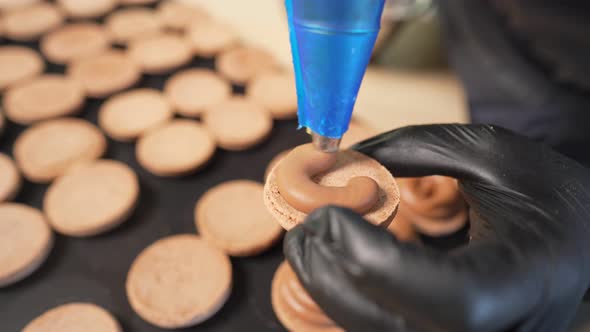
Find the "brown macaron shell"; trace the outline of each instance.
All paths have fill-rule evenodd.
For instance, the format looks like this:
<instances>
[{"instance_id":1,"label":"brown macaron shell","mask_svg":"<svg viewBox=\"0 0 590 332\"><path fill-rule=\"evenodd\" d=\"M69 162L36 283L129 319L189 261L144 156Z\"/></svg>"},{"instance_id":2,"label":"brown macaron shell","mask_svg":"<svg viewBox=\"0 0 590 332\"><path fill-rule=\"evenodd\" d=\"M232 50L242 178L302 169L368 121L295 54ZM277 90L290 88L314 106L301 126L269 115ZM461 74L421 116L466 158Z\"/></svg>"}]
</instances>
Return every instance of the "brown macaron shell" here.
<instances>
[{"instance_id":1,"label":"brown macaron shell","mask_svg":"<svg viewBox=\"0 0 590 332\"><path fill-rule=\"evenodd\" d=\"M4 0L0 1L0 11L8 11L24 7L41 2L43 1L41 0Z\"/></svg>"},{"instance_id":2,"label":"brown macaron shell","mask_svg":"<svg viewBox=\"0 0 590 332\"><path fill-rule=\"evenodd\" d=\"M136 40L129 44L128 53L131 58L138 63L143 72L149 74L162 74L170 72L190 62L193 57L191 46L185 38L171 33L163 33L161 34Z\"/></svg>"},{"instance_id":3,"label":"brown macaron shell","mask_svg":"<svg viewBox=\"0 0 590 332\"><path fill-rule=\"evenodd\" d=\"M202 167L210 160L214 153L216 148L214 138L208 130L198 122L192 120L178 119L148 131L138 140L136 147L136 157L141 166L157 176L179 176L189 174L198 170Z\"/></svg>"},{"instance_id":4,"label":"brown macaron shell","mask_svg":"<svg viewBox=\"0 0 590 332\"><path fill-rule=\"evenodd\" d=\"M21 176L19 172L15 162L8 156L0 152L0 203L10 201L15 198L21 188L22 182Z\"/></svg>"},{"instance_id":5,"label":"brown macaron shell","mask_svg":"<svg viewBox=\"0 0 590 332\"><path fill-rule=\"evenodd\" d=\"M206 108L222 102L231 97L232 91L231 84L212 71L207 69L189 69L175 74L166 82L164 90L166 95L174 106L177 113L184 116L191 117L198 117L204 112Z\"/></svg>"},{"instance_id":6,"label":"brown macaron shell","mask_svg":"<svg viewBox=\"0 0 590 332\"><path fill-rule=\"evenodd\" d=\"M23 131L15 141L13 150L15 159L24 176L30 181L38 183L46 183L64 174L71 168L79 164L88 162L99 158L105 153L107 145L104 135L90 122L76 118L61 118L42 122Z\"/></svg>"},{"instance_id":7,"label":"brown macaron shell","mask_svg":"<svg viewBox=\"0 0 590 332\"><path fill-rule=\"evenodd\" d=\"M82 84L85 90L87 96L95 98L104 98L133 86L140 80L141 76L140 67L125 52L118 50L110 50L97 55L77 60L71 63L68 68L67 72L69 76Z\"/></svg>"},{"instance_id":8,"label":"brown macaron shell","mask_svg":"<svg viewBox=\"0 0 590 332\"><path fill-rule=\"evenodd\" d=\"M120 0L121 4L126 5L149 5L157 2L159 0Z\"/></svg>"},{"instance_id":9,"label":"brown macaron shell","mask_svg":"<svg viewBox=\"0 0 590 332\"><path fill-rule=\"evenodd\" d=\"M3 249L0 253L0 287L8 286L27 277L36 270L46 259L53 245L53 234L42 213L36 209L22 204L8 203L0 203L0 241Z\"/></svg>"},{"instance_id":10,"label":"brown macaron shell","mask_svg":"<svg viewBox=\"0 0 590 332\"><path fill-rule=\"evenodd\" d=\"M0 49L0 74L0 91L4 90L9 87L33 78L39 75L43 72L45 65L44 61L39 54L30 48L18 46L2 46Z\"/></svg>"},{"instance_id":11,"label":"brown macaron shell","mask_svg":"<svg viewBox=\"0 0 590 332\"><path fill-rule=\"evenodd\" d=\"M324 206L333 205L346 207L361 215L371 210L379 200L379 186L373 178L365 176L357 176L349 179L345 186L324 186L317 183L312 179L315 175L331 171L338 161L338 153L329 153L319 150L312 144L304 144L293 149L285 158L276 169L276 182L281 196L286 202L297 210L307 214Z\"/></svg>"},{"instance_id":12,"label":"brown macaron shell","mask_svg":"<svg viewBox=\"0 0 590 332\"><path fill-rule=\"evenodd\" d=\"M270 135L273 125L272 118L269 113L257 104L243 97L236 96L206 109L202 116L203 122L216 138L218 146L226 150L235 151L245 150L257 145L264 141Z\"/></svg>"},{"instance_id":13,"label":"brown macaron shell","mask_svg":"<svg viewBox=\"0 0 590 332\"><path fill-rule=\"evenodd\" d=\"M263 200L263 185L254 181L244 180L235 180L220 184L208 190L198 201L195 208L195 222L199 233L203 238L232 256L249 256L258 254L272 247L281 237L283 230L275 221L264 205Z\"/></svg>"},{"instance_id":14,"label":"brown macaron shell","mask_svg":"<svg viewBox=\"0 0 590 332\"><path fill-rule=\"evenodd\" d=\"M127 296L132 308L141 318L158 327L169 329L193 326L207 319L216 313L223 306L230 294L232 286L232 267L228 256L197 235L182 234L167 237L159 240L144 249L133 262L127 276L126 286Z\"/></svg>"},{"instance_id":15,"label":"brown macaron shell","mask_svg":"<svg viewBox=\"0 0 590 332\"><path fill-rule=\"evenodd\" d=\"M137 176L131 168L122 162L111 160L99 160L94 162L78 166L53 182L46 192L43 203L43 209L53 229L62 234L77 237L92 236L106 232L116 227L128 219L135 207L139 197L139 185Z\"/></svg>"},{"instance_id":16,"label":"brown macaron shell","mask_svg":"<svg viewBox=\"0 0 590 332\"><path fill-rule=\"evenodd\" d=\"M51 3L45 2L41 2L20 7L3 13L2 20L2 29L3 35L10 39L20 41L32 41L38 39L42 35L62 24L64 17L60 10L56 6Z\"/></svg>"},{"instance_id":17,"label":"brown macaron shell","mask_svg":"<svg viewBox=\"0 0 590 332\"><path fill-rule=\"evenodd\" d=\"M177 0L166 0L168 1L163 1L159 4L157 9L159 17L164 27L176 31L184 31L189 26L195 22L202 22L210 19L209 16L205 10L195 5L190 5Z\"/></svg>"},{"instance_id":18,"label":"brown macaron shell","mask_svg":"<svg viewBox=\"0 0 590 332\"><path fill-rule=\"evenodd\" d=\"M195 54L204 57L212 57L235 46L238 42L238 38L236 32L228 26L213 20L205 20L194 22L187 28L186 36L191 44Z\"/></svg>"},{"instance_id":19,"label":"brown macaron shell","mask_svg":"<svg viewBox=\"0 0 590 332\"><path fill-rule=\"evenodd\" d=\"M98 123L108 136L119 141L130 141L140 136L144 133L152 129L162 125L171 120L173 116L172 106L160 91L153 89L143 88L121 93L110 98L101 105L98 116Z\"/></svg>"},{"instance_id":20,"label":"brown macaron shell","mask_svg":"<svg viewBox=\"0 0 590 332\"><path fill-rule=\"evenodd\" d=\"M275 60L271 54L262 49L254 47L239 46L227 50L220 54L216 60L216 68L220 73L231 81L237 84L246 84L255 77L259 75L277 70L277 65Z\"/></svg>"},{"instance_id":21,"label":"brown macaron shell","mask_svg":"<svg viewBox=\"0 0 590 332\"><path fill-rule=\"evenodd\" d=\"M345 150L338 152L337 161L332 170L314 177L314 182L324 186L333 186L340 187L346 185L351 178L363 176L371 178L379 185L379 191L377 204L362 216L373 224L387 227L395 216L400 198L400 194L394 178L386 168L373 159L356 151ZM288 204L281 195L276 180L276 173L277 167L275 167L268 176L264 192L264 202L279 223L287 230L303 222L307 215Z\"/></svg>"},{"instance_id":22,"label":"brown macaron shell","mask_svg":"<svg viewBox=\"0 0 590 332\"><path fill-rule=\"evenodd\" d=\"M104 309L94 304L90 303L75 302L58 306L45 312L26 325L22 332L77 332L83 331L88 332L123 332L122 328L113 315Z\"/></svg>"},{"instance_id":23,"label":"brown macaron shell","mask_svg":"<svg viewBox=\"0 0 590 332\"><path fill-rule=\"evenodd\" d=\"M79 19L83 19L100 17L107 14L111 11L119 4L119 0L57 0L57 3L66 14L68 16L72 18Z\"/></svg>"},{"instance_id":24,"label":"brown macaron shell","mask_svg":"<svg viewBox=\"0 0 590 332\"><path fill-rule=\"evenodd\" d=\"M105 20L105 27L114 42L120 45L124 45L133 40L149 37L160 33L162 29L162 23L157 14L153 9L140 7L128 7L116 11L110 14Z\"/></svg>"},{"instance_id":25,"label":"brown macaron shell","mask_svg":"<svg viewBox=\"0 0 590 332\"><path fill-rule=\"evenodd\" d=\"M277 72L263 74L256 77L251 80L247 87L246 92L247 97L260 104L270 112L273 118L281 120L284 119L294 119L297 115L297 95L295 85L295 78L293 74Z\"/></svg>"},{"instance_id":26,"label":"brown macaron shell","mask_svg":"<svg viewBox=\"0 0 590 332\"><path fill-rule=\"evenodd\" d=\"M84 91L82 85L78 82L65 76L54 74L45 74L40 76L26 81L9 88L4 94L3 103L5 115L12 121L22 125L28 125L40 121L63 116L72 115L79 112L85 101Z\"/></svg>"},{"instance_id":27,"label":"brown macaron shell","mask_svg":"<svg viewBox=\"0 0 590 332\"><path fill-rule=\"evenodd\" d=\"M40 48L42 52L49 61L59 64L65 64L75 60L99 54L107 50L110 46L110 39L103 27L95 23L85 22L81 23L74 23L65 25L52 31L43 37L40 44Z\"/></svg>"}]
</instances>

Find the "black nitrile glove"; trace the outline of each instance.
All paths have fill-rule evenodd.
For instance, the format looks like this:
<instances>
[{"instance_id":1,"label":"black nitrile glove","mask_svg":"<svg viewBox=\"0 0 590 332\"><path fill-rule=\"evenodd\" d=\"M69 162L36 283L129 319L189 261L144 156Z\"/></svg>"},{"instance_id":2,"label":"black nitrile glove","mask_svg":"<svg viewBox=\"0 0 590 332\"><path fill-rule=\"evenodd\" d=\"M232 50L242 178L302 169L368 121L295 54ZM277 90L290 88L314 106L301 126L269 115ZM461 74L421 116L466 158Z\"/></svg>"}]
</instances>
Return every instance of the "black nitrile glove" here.
<instances>
[{"instance_id":1,"label":"black nitrile glove","mask_svg":"<svg viewBox=\"0 0 590 332\"><path fill-rule=\"evenodd\" d=\"M348 331L477 331L532 331L557 332L566 329L589 284L590 259L590 170L544 146L501 128L481 125L431 125L402 128L376 137L357 145L356 149L378 160L398 177L438 175L452 176L460 180L460 188L470 207L472 241L469 245L444 253L412 244L399 242L385 230L370 224L349 210L333 207L322 208L311 214L305 222L288 233L284 245L286 256L309 293L332 319Z\"/></svg>"}]
</instances>

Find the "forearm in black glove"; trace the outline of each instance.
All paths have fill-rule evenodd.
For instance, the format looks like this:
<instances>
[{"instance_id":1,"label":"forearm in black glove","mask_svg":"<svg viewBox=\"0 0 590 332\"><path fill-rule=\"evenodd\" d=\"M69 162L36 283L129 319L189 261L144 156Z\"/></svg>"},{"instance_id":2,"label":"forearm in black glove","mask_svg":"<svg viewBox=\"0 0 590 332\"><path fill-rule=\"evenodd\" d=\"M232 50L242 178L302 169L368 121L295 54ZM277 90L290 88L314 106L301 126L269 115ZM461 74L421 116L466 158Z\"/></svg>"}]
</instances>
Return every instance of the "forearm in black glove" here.
<instances>
[{"instance_id":1,"label":"forearm in black glove","mask_svg":"<svg viewBox=\"0 0 590 332\"><path fill-rule=\"evenodd\" d=\"M311 214L305 222L288 233L284 245L286 256L309 293L332 319L349 331L532 331L557 332L566 329L589 283L590 227L590 173L586 168L546 147L503 129L484 125L429 125L403 128L386 133L359 144L356 149L378 160L398 177L436 175L455 176L460 182L460 189L469 204L473 239L468 245L446 253L398 241L387 231L370 224L349 210L333 207L322 208Z\"/></svg>"}]
</instances>

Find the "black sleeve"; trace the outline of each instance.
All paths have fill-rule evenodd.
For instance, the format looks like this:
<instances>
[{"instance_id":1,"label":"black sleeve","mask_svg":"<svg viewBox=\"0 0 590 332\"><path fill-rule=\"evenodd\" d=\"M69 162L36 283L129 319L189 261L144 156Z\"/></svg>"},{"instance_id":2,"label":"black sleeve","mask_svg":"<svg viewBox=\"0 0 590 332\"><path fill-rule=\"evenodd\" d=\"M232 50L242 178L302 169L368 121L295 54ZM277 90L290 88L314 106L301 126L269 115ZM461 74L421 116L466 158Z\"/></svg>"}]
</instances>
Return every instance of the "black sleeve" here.
<instances>
[{"instance_id":1,"label":"black sleeve","mask_svg":"<svg viewBox=\"0 0 590 332\"><path fill-rule=\"evenodd\" d=\"M551 145L561 152L590 165L590 151L587 147L590 142L590 22L590 5L581 1L515 0L472 1L468 0L438 0L439 9L452 64L465 85L472 122L501 125Z\"/></svg>"}]
</instances>

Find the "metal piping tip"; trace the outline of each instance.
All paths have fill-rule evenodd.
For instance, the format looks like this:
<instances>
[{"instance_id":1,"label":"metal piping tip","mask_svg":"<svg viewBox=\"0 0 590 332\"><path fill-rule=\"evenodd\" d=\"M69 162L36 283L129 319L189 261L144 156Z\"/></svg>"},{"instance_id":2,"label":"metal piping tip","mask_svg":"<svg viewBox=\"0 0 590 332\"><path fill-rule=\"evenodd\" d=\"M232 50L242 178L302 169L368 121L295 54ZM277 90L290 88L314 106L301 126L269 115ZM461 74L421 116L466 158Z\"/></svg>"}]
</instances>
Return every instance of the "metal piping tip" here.
<instances>
[{"instance_id":1,"label":"metal piping tip","mask_svg":"<svg viewBox=\"0 0 590 332\"><path fill-rule=\"evenodd\" d=\"M310 130L310 134L312 138L312 142L315 148L323 152L330 153L334 153L338 151L341 140L340 138L332 138L320 135Z\"/></svg>"}]
</instances>

